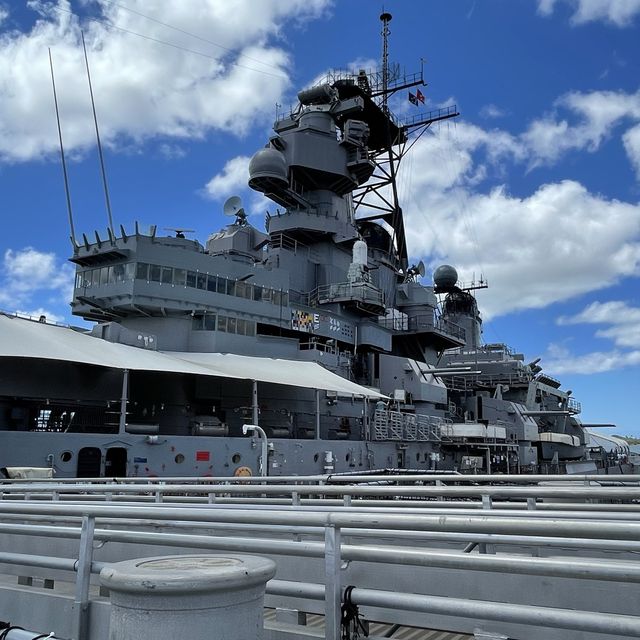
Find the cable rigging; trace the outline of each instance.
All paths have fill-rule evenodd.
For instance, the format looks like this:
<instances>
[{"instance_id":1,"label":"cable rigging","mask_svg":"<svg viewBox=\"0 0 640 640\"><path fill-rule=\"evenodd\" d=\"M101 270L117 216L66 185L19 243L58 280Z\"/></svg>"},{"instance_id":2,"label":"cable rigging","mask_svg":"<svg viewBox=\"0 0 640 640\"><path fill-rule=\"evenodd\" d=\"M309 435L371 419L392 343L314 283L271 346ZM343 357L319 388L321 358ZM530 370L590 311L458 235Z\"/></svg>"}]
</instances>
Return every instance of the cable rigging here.
<instances>
[{"instance_id":1,"label":"cable rigging","mask_svg":"<svg viewBox=\"0 0 640 640\"><path fill-rule=\"evenodd\" d=\"M221 61L218 57L161 39L118 26L107 18L101 18L89 16L84 16L83 19L100 24L109 29L113 29L142 38L146 40L174 48L175 49L190 53L219 62ZM254 68L235 61L230 61L229 64L234 66L279 79L288 79L288 76L281 74L276 74L266 71ZM72 10L57 6L50 7L57 11L66 13L78 17Z\"/></svg>"},{"instance_id":2,"label":"cable rigging","mask_svg":"<svg viewBox=\"0 0 640 640\"><path fill-rule=\"evenodd\" d=\"M153 17L142 13L112 0L102 0L107 3L156 23L199 40L233 54L236 54L235 50L203 37L199 35L181 28L162 21ZM279 67L249 56L244 53L239 54L248 60L274 69L279 70Z\"/></svg>"}]
</instances>

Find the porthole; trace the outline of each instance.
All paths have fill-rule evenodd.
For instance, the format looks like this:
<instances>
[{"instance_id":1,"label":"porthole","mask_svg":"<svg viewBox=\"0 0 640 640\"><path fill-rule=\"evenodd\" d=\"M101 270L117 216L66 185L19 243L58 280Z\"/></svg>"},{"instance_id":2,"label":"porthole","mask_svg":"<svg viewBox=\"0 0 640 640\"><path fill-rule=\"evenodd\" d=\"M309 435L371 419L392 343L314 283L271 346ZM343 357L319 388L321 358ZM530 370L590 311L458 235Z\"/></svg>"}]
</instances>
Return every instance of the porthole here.
<instances>
[{"instance_id":1,"label":"porthole","mask_svg":"<svg viewBox=\"0 0 640 640\"><path fill-rule=\"evenodd\" d=\"M235 453L232 457L232 461L234 464L238 464L241 460L241 456L239 453Z\"/></svg>"},{"instance_id":2,"label":"porthole","mask_svg":"<svg viewBox=\"0 0 640 640\"><path fill-rule=\"evenodd\" d=\"M72 459L73 455L71 451L65 451L61 453L60 458L62 462L68 462Z\"/></svg>"},{"instance_id":3,"label":"porthole","mask_svg":"<svg viewBox=\"0 0 640 640\"><path fill-rule=\"evenodd\" d=\"M180 464L184 462L185 458L186 457L182 454L180 453L176 455L174 459L177 464Z\"/></svg>"}]
</instances>

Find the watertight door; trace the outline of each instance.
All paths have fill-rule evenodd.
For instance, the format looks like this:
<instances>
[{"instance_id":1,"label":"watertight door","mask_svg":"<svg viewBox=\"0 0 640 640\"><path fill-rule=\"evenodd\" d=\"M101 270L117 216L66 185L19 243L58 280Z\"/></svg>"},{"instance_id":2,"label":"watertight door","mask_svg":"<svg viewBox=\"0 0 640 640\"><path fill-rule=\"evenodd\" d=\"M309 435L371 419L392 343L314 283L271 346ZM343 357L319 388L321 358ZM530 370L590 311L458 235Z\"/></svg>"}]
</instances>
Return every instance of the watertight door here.
<instances>
[{"instance_id":1,"label":"watertight door","mask_svg":"<svg viewBox=\"0 0 640 640\"><path fill-rule=\"evenodd\" d=\"M105 477L126 477L127 457L127 450L122 447L112 447L107 450L105 460Z\"/></svg>"},{"instance_id":2,"label":"watertight door","mask_svg":"<svg viewBox=\"0 0 640 640\"><path fill-rule=\"evenodd\" d=\"M79 450L77 461L77 477L82 478L86 478L101 477L101 450L96 447L84 447Z\"/></svg>"}]
</instances>

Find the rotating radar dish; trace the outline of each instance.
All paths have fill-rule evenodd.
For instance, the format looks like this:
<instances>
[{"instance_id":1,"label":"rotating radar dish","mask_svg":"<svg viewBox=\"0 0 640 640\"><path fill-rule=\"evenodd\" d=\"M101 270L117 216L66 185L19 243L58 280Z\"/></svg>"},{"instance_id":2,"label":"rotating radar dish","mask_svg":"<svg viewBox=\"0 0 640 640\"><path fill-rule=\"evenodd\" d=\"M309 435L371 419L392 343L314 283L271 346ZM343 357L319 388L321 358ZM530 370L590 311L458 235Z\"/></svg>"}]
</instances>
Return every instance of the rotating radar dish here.
<instances>
[{"instance_id":1,"label":"rotating radar dish","mask_svg":"<svg viewBox=\"0 0 640 640\"><path fill-rule=\"evenodd\" d=\"M227 216L236 216L236 224L243 224L246 220L246 214L242 204L242 199L238 196L230 196L223 205L223 213Z\"/></svg>"},{"instance_id":2,"label":"rotating radar dish","mask_svg":"<svg viewBox=\"0 0 640 640\"><path fill-rule=\"evenodd\" d=\"M243 210L242 203L242 199L238 196L230 196L226 201L223 206L223 211L224 215L229 216L234 216L238 214L238 212Z\"/></svg>"}]
</instances>

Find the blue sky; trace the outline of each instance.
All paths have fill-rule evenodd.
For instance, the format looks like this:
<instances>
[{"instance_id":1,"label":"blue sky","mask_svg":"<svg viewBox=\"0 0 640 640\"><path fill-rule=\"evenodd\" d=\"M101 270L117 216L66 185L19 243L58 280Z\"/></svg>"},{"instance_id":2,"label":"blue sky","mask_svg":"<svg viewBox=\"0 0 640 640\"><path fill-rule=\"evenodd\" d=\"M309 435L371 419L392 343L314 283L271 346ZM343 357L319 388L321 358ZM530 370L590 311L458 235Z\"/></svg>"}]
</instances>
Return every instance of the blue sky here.
<instances>
[{"instance_id":1,"label":"blue sky","mask_svg":"<svg viewBox=\"0 0 640 640\"><path fill-rule=\"evenodd\" d=\"M485 316L485 342L506 342L532 359L536 357L582 401L585 422L617 422L620 433L640 433L635 400L640 387L640 43L640 0L470 0L415 2L388 0L384 7L392 13L390 55L411 73L423 58L428 108L456 102L462 114L456 121L434 126L415 146L398 176L413 259L424 259L431 269L444 262L456 265L464 281L483 274L491 286L477 295ZM259 227L268 204L245 188L247 159L265 142L278 104L287 110L298 90L332 67L375 66L380 57L380 3L361 0L270 0L166 2L162 0L0 1L0 308L68 321L72 276L69 238L46 49L52 47L77 233L105 230L106 222L79 32L84 29L91 64L115 221L131 230L134 222L195 229L200 241L224 224L220 206L229 195L241 194ZM392 105L401 114L417 112L403 94Z\"/></svg>"}]
</instances>

